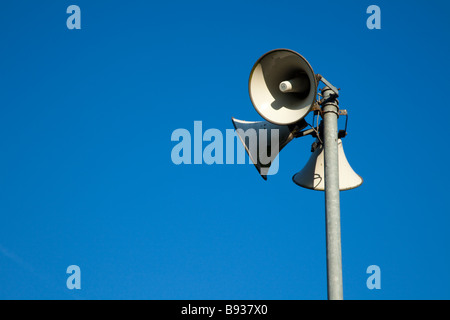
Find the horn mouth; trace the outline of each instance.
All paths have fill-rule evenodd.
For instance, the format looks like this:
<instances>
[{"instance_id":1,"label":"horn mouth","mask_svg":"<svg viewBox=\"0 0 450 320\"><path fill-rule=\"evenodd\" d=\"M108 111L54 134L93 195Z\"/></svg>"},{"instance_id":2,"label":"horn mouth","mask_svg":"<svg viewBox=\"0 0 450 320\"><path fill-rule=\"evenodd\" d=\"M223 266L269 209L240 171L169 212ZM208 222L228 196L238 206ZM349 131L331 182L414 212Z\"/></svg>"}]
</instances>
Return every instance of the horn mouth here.
<instances>
[{"instance_id":1,"label":"horn mouth","mask_svg":"<svg viewBox=\"0 0 450 320\"><path fill-rule=\"evenodd\" d=\"M250 73L248 84L248 88L251 101L257 112L266 120L277 125L287 125L292 124L302 119L311 111L312 107L316 100L317 90L317 79L311 66L307 60L297 52L287 49L276 49L266 53L257 60ZM283 85L281 91L280 86L281 82L288 85L285 90ZM293 88L288 88L290 84Z\"/></svg>"},{"instance_id":2,"label":"horn mouth","mask_svg":"<svg viewBox=\"0 0 450 320\"><path fill-rule=\"evenodd\" d=\"M253 164L264 181L267 181L267 175L263 175L261 172L261 167L259 166L257 161L254 161L253 156L252 156L248 147L245 142L239 134L237 134L238 137L245 149L247 153ZM233 117L231 117L232 122L236 132L238 129L236 125L236 122L240 122L243 123L247 122L248 124L248 121L239 120Z\"/></svg>"},{"instance_id":3,"label":"horn mouth","mask_svg":"<svg viewBox=\"0 0 450 320\"><path fill-rule=\"evenodd\" d=\"M308 189L318 191L325 191L325 182L324 167L325 169L323 146L319 145L313 152L305 166L297 173L292 178L293 182L299 186ZM352 169L345 155L343 148L341 139L338 139L339 182L339 191L346 191L359 187L363 182L363 178Z\"/></svg>"}]
</instances>

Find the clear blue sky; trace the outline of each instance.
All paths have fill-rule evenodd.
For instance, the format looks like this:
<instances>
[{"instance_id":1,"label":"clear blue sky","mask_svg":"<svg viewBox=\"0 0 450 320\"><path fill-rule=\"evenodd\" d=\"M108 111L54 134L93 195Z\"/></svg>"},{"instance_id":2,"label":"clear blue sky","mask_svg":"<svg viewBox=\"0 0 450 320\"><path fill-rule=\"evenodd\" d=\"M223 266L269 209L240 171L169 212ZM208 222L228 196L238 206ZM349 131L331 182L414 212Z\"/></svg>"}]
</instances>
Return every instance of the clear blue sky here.
<instances>
[{"instance_id":1,"label":"clear blue sky","mask_svg":"<svg viewBox=\"0 0 450 320\"><path fill-rule=\"evenodd\" d=\"M449 143L447 139L450 113L446 100L449 82L449 59L450 3L446 1L191 1L3 1L0 12L0 151L0 299L326 299L326 275L324 193L298 188L290 178L303 167L310 154L311 137L293 140L280 154L280 172L265 182L251 165L173 165L171 133L179 127L193 132L194 121L203 121L203 128L232 129L231 116L245 120L262 120L249 101L247 82L253 64L263 53L276 48L288 48L303 54L316 71L341 89L340 106L349 112L349 135L344 141L345 152L354 170L364 178L364 184L358 189L341 193L341 210L344 299L449 299L450 275ZM81 269L81 290L66 289L66 267L77 264ZM81 30L66 29L67 7L73 3L81 7ZM368 30L366 8L373 3L381 7L381 30ZM381 270L381 290L368 290L366 268L377 264Z\"/></svg>"}]
</instances>

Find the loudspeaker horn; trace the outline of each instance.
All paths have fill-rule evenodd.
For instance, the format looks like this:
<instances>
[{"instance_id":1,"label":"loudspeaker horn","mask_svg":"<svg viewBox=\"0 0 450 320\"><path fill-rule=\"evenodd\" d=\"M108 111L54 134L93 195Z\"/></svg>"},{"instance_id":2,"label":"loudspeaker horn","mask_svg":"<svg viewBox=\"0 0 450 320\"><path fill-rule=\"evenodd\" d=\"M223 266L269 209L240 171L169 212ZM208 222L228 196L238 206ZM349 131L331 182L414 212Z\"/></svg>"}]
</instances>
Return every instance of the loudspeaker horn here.
<instances>
[{"instance_id":1,"label":"loudspeaker horn","mask_svg":"<svg viewBox=\"0 0 450 320\"><path fill-rule=\"evenodd\" d=\"M317 84L315 75L312 68L306 59L295 51L284 49L277 49L268 52L258 59L251 71L249 79L249 93L252 103L256 110L265 120L278 125L286 125L296 123L305 117L311 109L316 99L317 91Z\"/></svg>"},{"instance_id":2,"label":"loudspeaker horn","mask_svg":"<svg viewBox=\"0 0 450 320\"><path fill-rule=\"evenodd\" d=\"M277 125L264 121L245 121L232 118L232 121L238 136L253 163L263 179L267 181L267 176L269 172L269 168L274 162L279 152L294 138L296 133L307 126L307 124L304 120L292 125L286 126Z\"/></svg>"},{"instance_id":3,"label":"loudspeaker horn","mask_svg":"<svg viewBox=\"0 0 450 320\"><path fill-rule=\"evenodd\" d=\"M303 169L293 176L293 181L298 185L302 187L314 190L324 191L324 158L323 145L319 144L315 149L309 160ZM338 139L339 182L339 188L341 191L353 189L359 186L363 183L363 179L357 174L354 171L351 167L345 155L343 148L341 139Z\"/></svg>"}]
</instances>

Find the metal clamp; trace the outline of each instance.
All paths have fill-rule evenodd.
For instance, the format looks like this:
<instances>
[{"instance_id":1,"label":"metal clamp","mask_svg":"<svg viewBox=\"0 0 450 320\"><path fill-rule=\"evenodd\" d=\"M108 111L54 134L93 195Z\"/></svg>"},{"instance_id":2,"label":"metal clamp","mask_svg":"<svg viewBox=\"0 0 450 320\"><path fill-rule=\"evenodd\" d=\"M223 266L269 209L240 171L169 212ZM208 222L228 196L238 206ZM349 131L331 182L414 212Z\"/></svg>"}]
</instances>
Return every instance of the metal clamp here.
<instances>
[{"instance_id":1,"label":"metal clamp","mask_svg":"<svg viewBox=\"0 0 450 320\"><path fill-rule=\"evenodd\" d=\"M317 82L321 81L322 82L327 86L338 96L339 96L339 89L335 87L321 75L320 74L316 74L316 80Z\"/></svg>"}]
</instances>

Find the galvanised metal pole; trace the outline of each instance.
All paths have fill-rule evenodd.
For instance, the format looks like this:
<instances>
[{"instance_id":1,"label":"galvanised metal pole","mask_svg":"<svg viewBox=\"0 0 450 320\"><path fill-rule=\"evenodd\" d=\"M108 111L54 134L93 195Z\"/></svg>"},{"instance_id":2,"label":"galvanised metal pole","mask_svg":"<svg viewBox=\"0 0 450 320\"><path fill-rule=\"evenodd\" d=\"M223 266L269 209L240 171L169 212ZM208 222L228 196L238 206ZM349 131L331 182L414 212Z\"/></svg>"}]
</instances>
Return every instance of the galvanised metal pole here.
<instances>
[{"instance_id":1,"label":"galvanised metal pole","mask_svg":"<svg viewBox=\"0 0 450 320\"><path fill-rule=\"evenodd\" d=\"M324 156L325 166L324 170L325 180L325 200L326 222L326 240L327 264L328 300L343 300L343 294L342 266L341 245L340 214L339 179L338 152L338 129L337 122L339 109L336 95L328 86L322 89L323 102L322 105L322 114L324 125L324 132L323 136L324 142Z\"/></svg>"}]
</instances>

